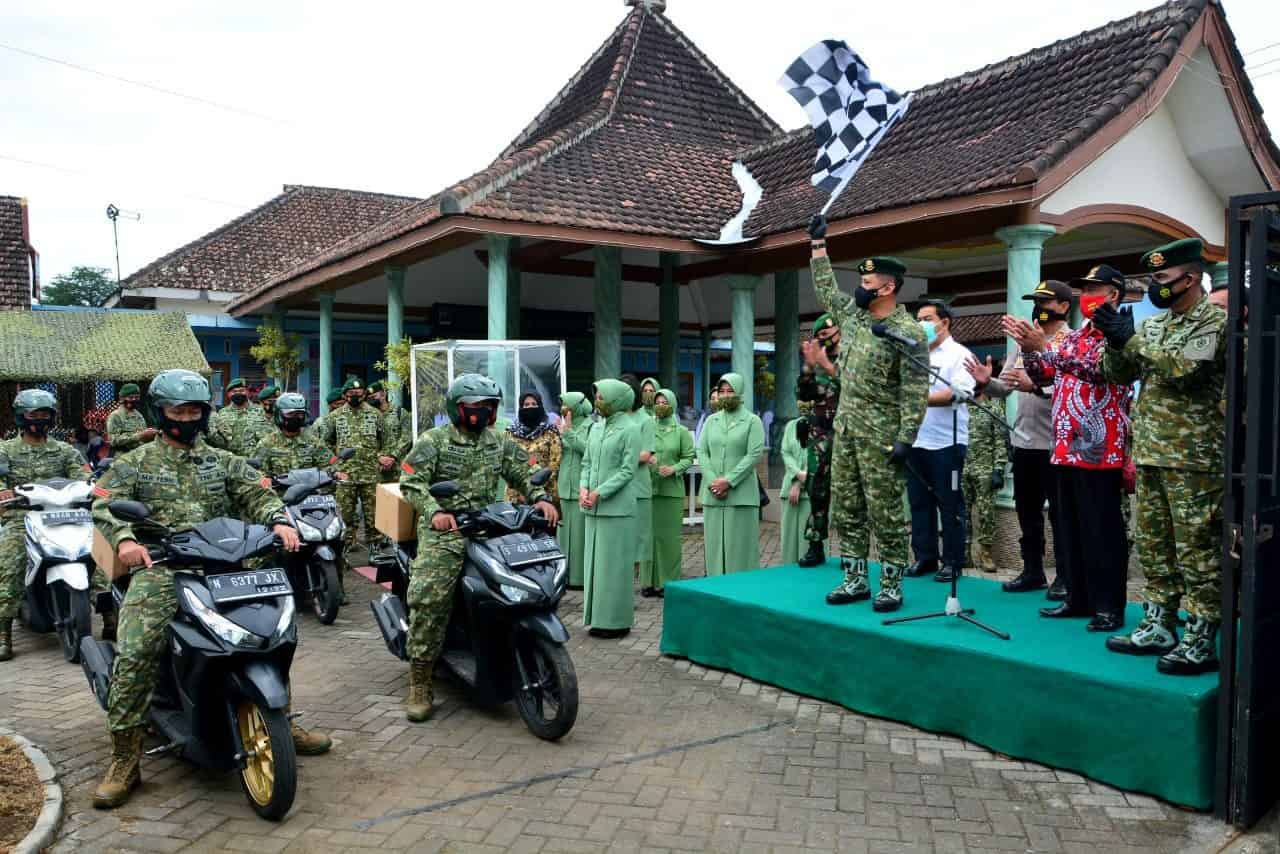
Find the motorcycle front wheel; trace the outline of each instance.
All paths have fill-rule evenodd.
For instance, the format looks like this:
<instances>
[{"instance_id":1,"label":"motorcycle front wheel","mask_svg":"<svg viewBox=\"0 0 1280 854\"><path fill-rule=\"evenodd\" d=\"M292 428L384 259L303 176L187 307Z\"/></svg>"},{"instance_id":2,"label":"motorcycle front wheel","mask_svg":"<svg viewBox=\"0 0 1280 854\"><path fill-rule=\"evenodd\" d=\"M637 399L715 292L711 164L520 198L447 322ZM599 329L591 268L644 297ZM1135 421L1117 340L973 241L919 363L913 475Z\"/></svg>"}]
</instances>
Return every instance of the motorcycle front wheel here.
<instances>
[{"instance_id":1,"label":"motorcycle front wheel","mask_svg":"<svg viewBox=\"0 0 1280 854\"><path fill-rule=\"evenodd\" d=\"M80 660L80 642L83 637L90 635L92 630L90 605L87 591L77 590L61 582L56 582L50 593L56 628L65 661L74 663Z\"/></svg>"},{"instance_id":2,"label":"motorcycle front wheel","mask_svg":"<svg viewBox=\"0 0 1280 854\"><path fill-rule=\"evenodd\" d=\"M564 647L537 636L525 635L516 637L513 682L515 704L523 720L534 735L545 740L558 740L570 731L576 720L579 704L577 676L571 658Z\"/></svg>"},{"instance_id":3,"label":"motorcycle front wheel","mask_svg":"<svg viewBox=\"0 0 1280 854\"><path fill-rule=\"evenodd\" d=\"M240 772L240 782L249 804L261 818L279 822L289 811L295 798L297 783L297 760L288 719L282 710L263 708L253 701L243 700L236 707L236 720L241 740L246 754L245 766Z\"/></svg>"},{"instance_id":4,"label":"motorcycle front wheel","mask_svg":"<svg viewBox=\"0 0 1280 854\"><path fill-rule=\"evenodd\" d=\"M334 622L338 614L341 601L341 592L337 565L334 561L324 560L318 560L317 565L320 571L321 586L313 591L312 604L315 615L321 624L329 625Z\"/></svg>"}]
</instances>

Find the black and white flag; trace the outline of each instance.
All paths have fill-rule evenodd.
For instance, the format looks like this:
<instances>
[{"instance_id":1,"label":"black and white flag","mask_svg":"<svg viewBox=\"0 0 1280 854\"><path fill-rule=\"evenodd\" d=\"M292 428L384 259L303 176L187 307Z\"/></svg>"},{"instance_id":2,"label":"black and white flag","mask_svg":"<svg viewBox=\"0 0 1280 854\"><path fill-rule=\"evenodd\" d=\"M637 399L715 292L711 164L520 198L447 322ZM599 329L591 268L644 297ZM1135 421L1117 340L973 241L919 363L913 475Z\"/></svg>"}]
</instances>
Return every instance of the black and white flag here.
<instances>
[{"instance_id":1,"label":"black and white flag","mask_svg":"<svg viewBox=\"0 0 1280 854\"><path fill-rule=\"evenodd\" d=\"M815 134L818 149L811 180L813 185L829 191L830 198L822 210L824 214L893 125L907 111L912 95L901 96L894 90L871 79L866 65L843 41L824 40L804 52L787 70L779 82L805 110Z\"/></svg>"}]
</instances>

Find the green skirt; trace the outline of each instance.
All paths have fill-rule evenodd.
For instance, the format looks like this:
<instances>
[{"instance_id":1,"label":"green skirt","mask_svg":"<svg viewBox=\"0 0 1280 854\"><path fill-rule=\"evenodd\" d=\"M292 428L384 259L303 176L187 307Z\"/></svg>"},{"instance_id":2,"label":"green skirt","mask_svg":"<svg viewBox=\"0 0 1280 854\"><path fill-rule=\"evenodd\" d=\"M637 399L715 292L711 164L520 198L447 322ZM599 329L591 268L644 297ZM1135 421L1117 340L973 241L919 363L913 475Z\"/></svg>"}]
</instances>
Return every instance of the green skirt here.
<instances>
[{"instance_id":1,"label":"green skirt","mask_svg":"<svg viewBox=\"0 0 1280 854\"><path fill-rule=\"evenodd\" d=\"M652 517L653 559L647 576L642 565L641 585L661 589L670 581L678 580L682 574L682 529L685 506L683 497L654 496Z\"/></svg>"},{"instance_id":2,"label":"green skirt","mask_svg":"<svg viewBox=\"0 0 1280 854\"><path fill-rule=\"evenodd\" d=\"M631 628L634 618L633 568L635 557L635 526L634 517L587 515L585 523L584 553L584 625L602 629Z\"/></svg>"},{"instance_id":3,"label":"green skirt","mask_svg":"<svg viewBox=\"0 0 1280 854\"><path fill-rule=\"evenodd\" d=\"M653 560L653 525L652 521L653 503L651 498L637 498L634 520L635 532L636 561L639 565L639 574L642 579L647 576Z\"/></svg>"},{"instance_id":4,"label":"green skirt","mask_svg":"<svg viewBox=\"0 0 1280 854\"><path fill-rule=\"evenodd\" d=\"M704 547L707 575L712 576L759 567L759 508L755 506L727 506L715 507L703 505Z\"/></svg>"},{"instance_id":5,"label":"green skirt","mask_svg":"<svg viewBox=\"0 0 1280 854\"><path fill-rule=\"evenodd\" d=\"M557 535L560 546L568 561L569 573L569 586L582 587L584 583L584 563L585 531L586 517L577 503L566 499L562 501L562 516Z\"/></svg>"},{"instance_id":6,"label":"green skirt","mask_svg":"<svg viewBox=\"0 0 1280 854\"><path fill-rule=\"evenodd\" d=\"M780 533L779 563L783 565L797 563L808 549L808 543L805 537L805 530L811 511L810 499L802 494L799 504L791 505L784 493L778 498L782 503Z\"/></svg>"}]
</instances>

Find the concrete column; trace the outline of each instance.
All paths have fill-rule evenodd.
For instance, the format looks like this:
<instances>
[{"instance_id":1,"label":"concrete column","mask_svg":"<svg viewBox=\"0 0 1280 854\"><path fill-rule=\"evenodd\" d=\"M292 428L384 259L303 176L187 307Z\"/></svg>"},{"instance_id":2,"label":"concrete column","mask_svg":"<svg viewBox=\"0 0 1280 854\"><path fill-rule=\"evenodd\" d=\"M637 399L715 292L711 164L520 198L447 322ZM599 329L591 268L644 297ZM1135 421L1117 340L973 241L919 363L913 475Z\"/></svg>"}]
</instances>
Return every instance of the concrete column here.
<instances>
[{"instance_id":1,"label":"concrete column","mask_svg":"<svg viewBox=\"0 0 1280 854\"><path fill-rule=\"evenodd\" d=\"M779 424L798 416L796 391L799 368L799 310L798 293L799 271L793 270L774 273L775 357L775 415Z\"/></svg>"},{"instance_id":2,"label":"concrete column","mask_svg":"<svg viewBox=\"0 0 1280 854\"><path fill-rule=\"evenodd\" d=\"M507 301L507 340L518 340L522 337L521 318L522 282L521 271L513 263L508 272Z\"/></svg>"},{"instance_id":3,"label":"concrete column","mask_svg":"<svg viewBox=\"0 0 1280 854\"><path fill-rule=\"evenodd\" d=\"M729 279L732 303L731 325L732 341L732 371L739 374L744 378L743 405L748 411L754 411L754 327L755 323L754 294L763 277L757 275L733 275Z\"/></svg>"},{"instance_id":4,"label":"concrete column","mask_svg":"<svg viewBox=\"0 0 1280 854\"><path fill-rule=\"evenodd\" d=\"M701 362L702 370L700 389L702 395L701 406L705 409L709 399L709 394L712 389L711 360L712 351L711 346L713 337L709 328L705 326L701 329L702 349L702 358Z\"/></svg>"},{"instance_id":5,"label":"concrete column","mask_svg":"<svg viewBox=\"0 0 1280 854\"><path fill-rule=\"evenodd\" d=\"M1229 264L1225 262L1216 262L1207 265L1207 270L1210 274L1211 278L1211 285L1215 288L1225 286L1229 283Z\"/></svg>"},{"instance_id":6,"label":"concrete column","mask_svg":"<svg viewBox=\"0 0 1280 854\"><path fill-rule=\"evenodd\" d=\"M319 393L321 397L317 411L321 414L328 410L324 400L333 389L334 358L333 347L333 317L335 297L334 293L320 293L319 298L320 311L319 320L319 363L318 367Z\"/></svg>"},{"instance_id":7,"label":"concrete column","mask_svg":"<svg viewBox=\"0 0 1280 854\"><path fill-rule=\"evenodd\" d=\"M1025 224L1005 227L997 230L995 235L1007 246L1007 286L1006 313L1016 317L1023 317L1027 312L1028 301L1022 298L1033 292L1041 279L1041 264L1043 245L1057 232L1053 226L1042 224ZM1006 478L1006 485L998 497L1002 506L1012 506L1012 478ZM1006 399L1007 422L1013 426L1017 409L1017 394ZM1017 345L1010 341L1007 353L1009 359L1017 356Z\"/></svg>"},{"instance_id":8,"label":"concrete column","mask_svg":"<svg viewBox=\"0 0 1280 854\"><path fill-rule=\"evenodd\" d=\"M596 379L618 377L621 373L621 253L618 248L598 246L594 248L594 375Z\"/></svg>"},{"instance_id":9,"label":"concrete column","mask_svg":"<svg viewBox=\"0 0 1280 854\"><path fill-rule=\"evenodd\" d=\"M488 265L487 337L491 340L502 340L507 337L508 327L508 289L511 267L510 250L512 241L509 237L487 234Z\"/></svg>"},{"instance_id":10,"label":"concrete column","mask_svg":"<svg viewBox=\"0 0 1280 854\"><path fill-rule=\"evenodd\" d=\"M664 388L676 390L680 333L679 286L675 279L675 273L678 263L678 254L665 252L660 254L659 262L661 272L659 317L660 321L659 342L659 366L658 377Z\"/></svg>"},{"instance_id":11,"label":"concrete column","mask_svg":"<svg viewBox=\"0 0 1280 854\"><path fill-rule=\"evenodd\" d=\"M398 265L387 265L384 271L387 289L387 345L398 344L404 338L404 295L405 267ZM394 371L388 370L389 397L395 405L400 405L403 398L399 383L403 380Z\"/></svg>"}]
</instances>

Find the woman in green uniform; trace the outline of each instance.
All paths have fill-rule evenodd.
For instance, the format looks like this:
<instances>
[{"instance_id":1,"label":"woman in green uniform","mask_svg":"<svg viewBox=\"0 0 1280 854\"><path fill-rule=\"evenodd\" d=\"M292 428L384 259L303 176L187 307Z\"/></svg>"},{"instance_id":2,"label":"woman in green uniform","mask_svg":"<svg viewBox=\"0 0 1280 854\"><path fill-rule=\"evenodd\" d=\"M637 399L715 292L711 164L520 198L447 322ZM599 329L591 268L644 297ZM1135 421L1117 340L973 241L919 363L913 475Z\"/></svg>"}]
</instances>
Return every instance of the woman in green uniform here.
<instances>
[{"instance_id":1,"label":"woman in green uniform","mask_svg":"<svg viewBox=\"0 0 1280 854\"><path fill-rule=\"evenodd\" d=\"M807 474L807 452L801 441L801 434L807 434L808 425L806 408L811 411L813 405L806 401L799 403L802 411L801 417L792 420L785 426L781 446L781 452L784 468L779 494L782 503L779 560L782 565L796 563L807 550L808 544L804 537L805 528L810 515L810 500L806 486Z\"/></svg>"},{"instance_id":2,"label":"woman in green uniform","mask_svg":"<svg viewBox=\"0 0 1280 854\"><path fill-rule=\"evenodd\" d=\"M636 504L634 517L635 527L634 538L635 553L634 576L644 578L651 572L653 555L652 530L652 484L650 472L653 466L654 420L644 402L644 386L634 374L626 373L619 378L630 387L635 395L631 408L631 423L637 432L638 452L636 477L633 482ZM654 385L656 395L656 381L651 381Z\"/></svg>"},{"instance_id":3,"label":"woman in green uniform","mask_svg":"<svg viewBox=\"0 0 1280 854\"><path fill-rule=\"evenodd\" d=\"M657 379L650 377L643 379L640 387L642 403L646 412L649 416L653 417L655 413L655 404L656 396L659 390L660 383Z\"/></svg>"},{"instance_id":4,"label":"woman in green uniform","mask_svg":"<svg viewBox=\"0 0 1280 854\"><path fill-rule=\"evenodd\" d=\"M600 379L593 389L596 409L603 418L590 427L579 479L579 504L586 518L584 544L584 624L590 627L590 635L601 637L621 637L629 632L634 617L633 568L635 557L635 479L639 454L638 433L633 424L631 407L635 397L631 388L621 380Z\"/></svg>"},{"instance_id":5,"label":"woman in green uniform","mask_svg":"<svg viewBox=\"0 0 1280 854\"><path fill-rule=\"evenodd\" d=\"M675 418L678 401L674 392L665 388L659 390L655 398L655 462L651 470L652 486L653 558L649 571L641 576L642 596L663 596L665 583L681 578L682 570L682 547L681 534L684 503L684 476L695 460L692 433Z\"/></svg>"},{"instance_id":6,"label":"woman in green uniform","mask_svg":"<svg viewBox=\"0 0 1280 854\"><path fill-rule=\"evenodd\" d=\"M582 589L584 582L583 557L585 530L585 518L578 504L578 492L582 461L590 425L591 404L581 392L568 392L560 397L562 424L562 454L557 488L562 516L558 532L558 538L569 565L569 588Z\"/></svg>"},{"instance_id":7,"label":"woman in green uniform","mask_svg":"<svg viewBox=\"0 0 1280 854\"><path fill-rule=\"evenodd\" d=\"M707 575L715 575L759 567L759 491L755 468L764 451L763 425L760 418L742 407L743 376L728 372L718 383L719 410L707 419L698 442L697 454L702 473L701 499L704 517L704 549Z\"/></svg>"}]
</instances>

